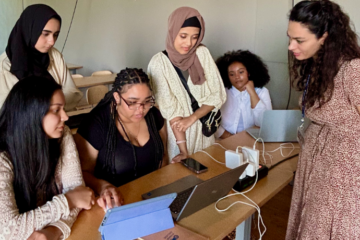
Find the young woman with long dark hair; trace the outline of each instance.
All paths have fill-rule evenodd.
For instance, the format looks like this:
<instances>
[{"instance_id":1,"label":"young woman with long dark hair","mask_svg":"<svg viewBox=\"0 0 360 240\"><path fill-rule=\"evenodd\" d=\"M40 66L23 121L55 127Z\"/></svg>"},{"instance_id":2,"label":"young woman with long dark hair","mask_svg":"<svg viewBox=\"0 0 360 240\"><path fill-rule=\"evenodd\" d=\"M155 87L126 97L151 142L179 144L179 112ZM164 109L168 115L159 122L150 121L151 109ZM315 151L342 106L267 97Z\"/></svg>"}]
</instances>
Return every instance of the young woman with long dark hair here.
<instances>
[{"instance_id":1,"label":"young woman with long dark hair","mask_svg":"<svg viewBox=\"0 0 360 240\"><path fill-rule=\"evenodd\" d=\"M300 126L298 136L301 148L294 186L286 239L290 240L299 239L358 239L360 234L360 217L357 211L360 207L359 195L360 189L360 113L360 49L358 43L358 36L351 27L349 18L336 3L326 0L320 1L300 1L290 12L288 29L290 61L289 65L291 81L299 90L304 91L300 102L304 114L312 121L306 131Z\"/></svg>"},{"instance_id":2,"label":"young woman with long dark hair","mask_svg":"<svg viewBox=\"0 0 360 240\"><path fill-rule=\"evenodd\" d=\"M0 108L12 87L18 82L29 76L39 76L53 80L62 86L66 101L65 109L68 110L75 108L75 107L82 97L82 93L76 87L62 55L57 49L53 47L60 33L61 21L61 17L49 6L42 4L35 4L27 7L22 13L15 25L9 37L8 44L4 53L0 55Z\"/></svg>"},{"instance_id":3,"label":"young woman with long dark hair","mask_svg":"<svg viewBox=\"0 0 360 240\"><path fill-rule=\"evenodd\" d=\"M65 100L60 85L53 80L40 77L29 77L15 84L5 101L0 113L0 239L57 239L69 237L71 227L81 209L89 209L95 200L92 190L84 186L78 155L70 130L63 124L68 118L64 110Z\"/></svg>"},{"instance_id":4,"label":"young woman with long dark hair","mask_svg":"<svg viewBox=\"0 0 360 240\"><path fill-rule=\"evenodd\" d=\"M117 76L112 89L91 112L88 117L81 124L75 136L75 140L79 151L84 178L87 185L94 189L95 192L100 195L98 203L103 209L121 205L123 201L121 194L117 187L136 179L158 169L167 163L165 144L166 140L166 130L163 119L158 109L154 107L155 101L149 83L149 79L145 73L140 69L127 69L122 70Z\"/></svg>"}]
</instances>

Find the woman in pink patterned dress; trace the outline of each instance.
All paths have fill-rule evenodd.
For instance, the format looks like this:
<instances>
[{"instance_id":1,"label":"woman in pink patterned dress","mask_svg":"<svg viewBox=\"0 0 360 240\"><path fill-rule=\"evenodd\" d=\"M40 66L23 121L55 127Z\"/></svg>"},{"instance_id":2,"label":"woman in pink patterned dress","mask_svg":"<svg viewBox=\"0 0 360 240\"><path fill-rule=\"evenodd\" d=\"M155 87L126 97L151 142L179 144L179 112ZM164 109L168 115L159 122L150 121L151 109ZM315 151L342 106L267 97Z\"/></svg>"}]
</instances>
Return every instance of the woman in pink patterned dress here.
<instances>
[{"instance_id":1,"label":"woman in pink patterned dress","mask_svg":"<svg viewBox=\"0 0 360 240\"><path fill-rule=\"evenodd\" d=\"M311 120L311 124L304 133L299 129L299 136L301 148L294 186L286 239L360 239L360 113L360 49L357 41L358 37L350 25L350 19L337 4L327 0L322 1L303 1L299 3L291 10L288 27L289 47L292 57L290 64L290 74L292 82L303 94L301 105L306 116Z\"/></svg>"}]
</instances>

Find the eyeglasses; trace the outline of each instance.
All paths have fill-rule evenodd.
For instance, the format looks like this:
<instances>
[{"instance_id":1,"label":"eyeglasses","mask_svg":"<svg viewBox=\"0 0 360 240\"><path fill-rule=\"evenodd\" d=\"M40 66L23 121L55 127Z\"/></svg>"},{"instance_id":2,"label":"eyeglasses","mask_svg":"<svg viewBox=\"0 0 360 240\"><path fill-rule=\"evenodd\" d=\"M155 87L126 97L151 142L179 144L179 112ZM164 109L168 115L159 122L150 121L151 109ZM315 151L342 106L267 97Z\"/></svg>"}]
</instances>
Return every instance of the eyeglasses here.
<instances>
[{"instance_id":1,"label":"eyeglasses","mask_svg":"<svg viewBox=\"0 0 360 240\"><path fill-rule=\"evenodd\" d=\"M140 108L140 106L143 106L144 109L148 109L152 108L155 104L155 99L152 95L151 99L150 99L143 103L132 102L128 102L121 96L120 96L121 98L127 105L130 110L136 110Z\"/></svg>"}]
</instances>

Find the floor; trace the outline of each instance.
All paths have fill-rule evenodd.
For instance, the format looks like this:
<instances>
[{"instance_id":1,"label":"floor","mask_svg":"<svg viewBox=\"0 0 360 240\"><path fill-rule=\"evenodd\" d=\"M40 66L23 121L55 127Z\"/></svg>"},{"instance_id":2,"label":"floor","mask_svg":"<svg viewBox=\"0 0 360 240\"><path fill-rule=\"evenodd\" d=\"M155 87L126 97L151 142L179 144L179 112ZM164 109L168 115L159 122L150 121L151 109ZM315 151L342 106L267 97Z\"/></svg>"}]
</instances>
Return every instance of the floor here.
<instances>
[{"instance_id":1,"label":"floor","mask_svg":"<svg viewBox=\"0 0 360 240\"><path fill-rule=\"evenodd\" d=\"M261 214L265 225L267 229L265 234L262 239L265 240L280 240L285 239L286 230L290 207L292 191L293 187L291 185L287 185L285 188L276 195L268 202L261 208ZM259 232L257 226L257 213L252 223L251 240L259 239ZM227 237L223 240L232 240Z\"/></svg>"}]
</instances>

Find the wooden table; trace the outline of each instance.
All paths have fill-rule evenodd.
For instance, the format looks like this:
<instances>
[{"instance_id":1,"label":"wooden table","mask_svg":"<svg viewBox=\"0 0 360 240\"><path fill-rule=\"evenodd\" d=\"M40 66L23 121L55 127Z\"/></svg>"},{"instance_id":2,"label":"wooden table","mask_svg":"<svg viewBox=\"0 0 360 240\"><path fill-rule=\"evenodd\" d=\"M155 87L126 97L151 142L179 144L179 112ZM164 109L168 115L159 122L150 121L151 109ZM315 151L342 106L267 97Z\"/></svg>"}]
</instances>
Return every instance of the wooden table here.
<instances>
[{"instance_id":1,"label":"wooden table","mask_svg":"<svg viewBox=\"0 0 360 240\"><path fill-rule=\"evenodd\" d=\"M79 69L83 68L83 66L70 63L66 63L67 67L72 73L72 74L76 74L76 70Z\"/></svg>"},{"instance_id":2,"label":"wooden table","mask_svg":"<svg viewBox=\"0 0 360 240\"><path fill-rule=\"evenodd\" d=\"M105 85L114 83L117 74L115 73L110 75L96 76L92 76L80 78L74 78L75 85L79 88L83 88L88 87L99 85Z\"/></svg>"},{"instance_id":3,"label":"wooden table","mask_svg":"<svg viewBox=\"0 0 360 240\"><path fill-rule=\"evenodd\" d=\"M207 207L178 222L178 224L202 235L210 237L210 239L221 240L241 223L248 218L255 212L254 208L245 205L237 204L227 211L222 213L216 211L213 203ZM170 183L188 175L193 173L179 163L175 164L171 164L147 175L120 187L120 189L125 199L125 204L136 202L141 200L141 194ZM270 170L268 176L260 180L252 191L246 194L261 207L263 205L287 185L293 178L297 163L297 155ZM90 211L82 211L79 215L77 220L72 227L72 233L69 238L72 240L96 240L101 239L98 229L104 215L104 211L96 205ZM194 174L203 180L207 180L228 170L225 166L215 162L204 153L199 152L192 155L192 157L210 168L207 172L198 175ZM252 147L254 140L246 132L242 132L220 142L225 148L235 150L238 145ZM224 150L219 146L214 145L204 150L219 161L225 162ZM224 208L228 206L233 202L240 200L244 201L244 198L240 196L234 196L219 203L217 207ZM266 143L266 151L273 150L280 146L278 143ZM274 159L278 161L284 159L278 151L272 154ZM292 155L297 154L299 149L295 150ZM259 143L256 148L262 149ZM284 151L285 155L288 152Z\"/></svg>"}]
</instances>

